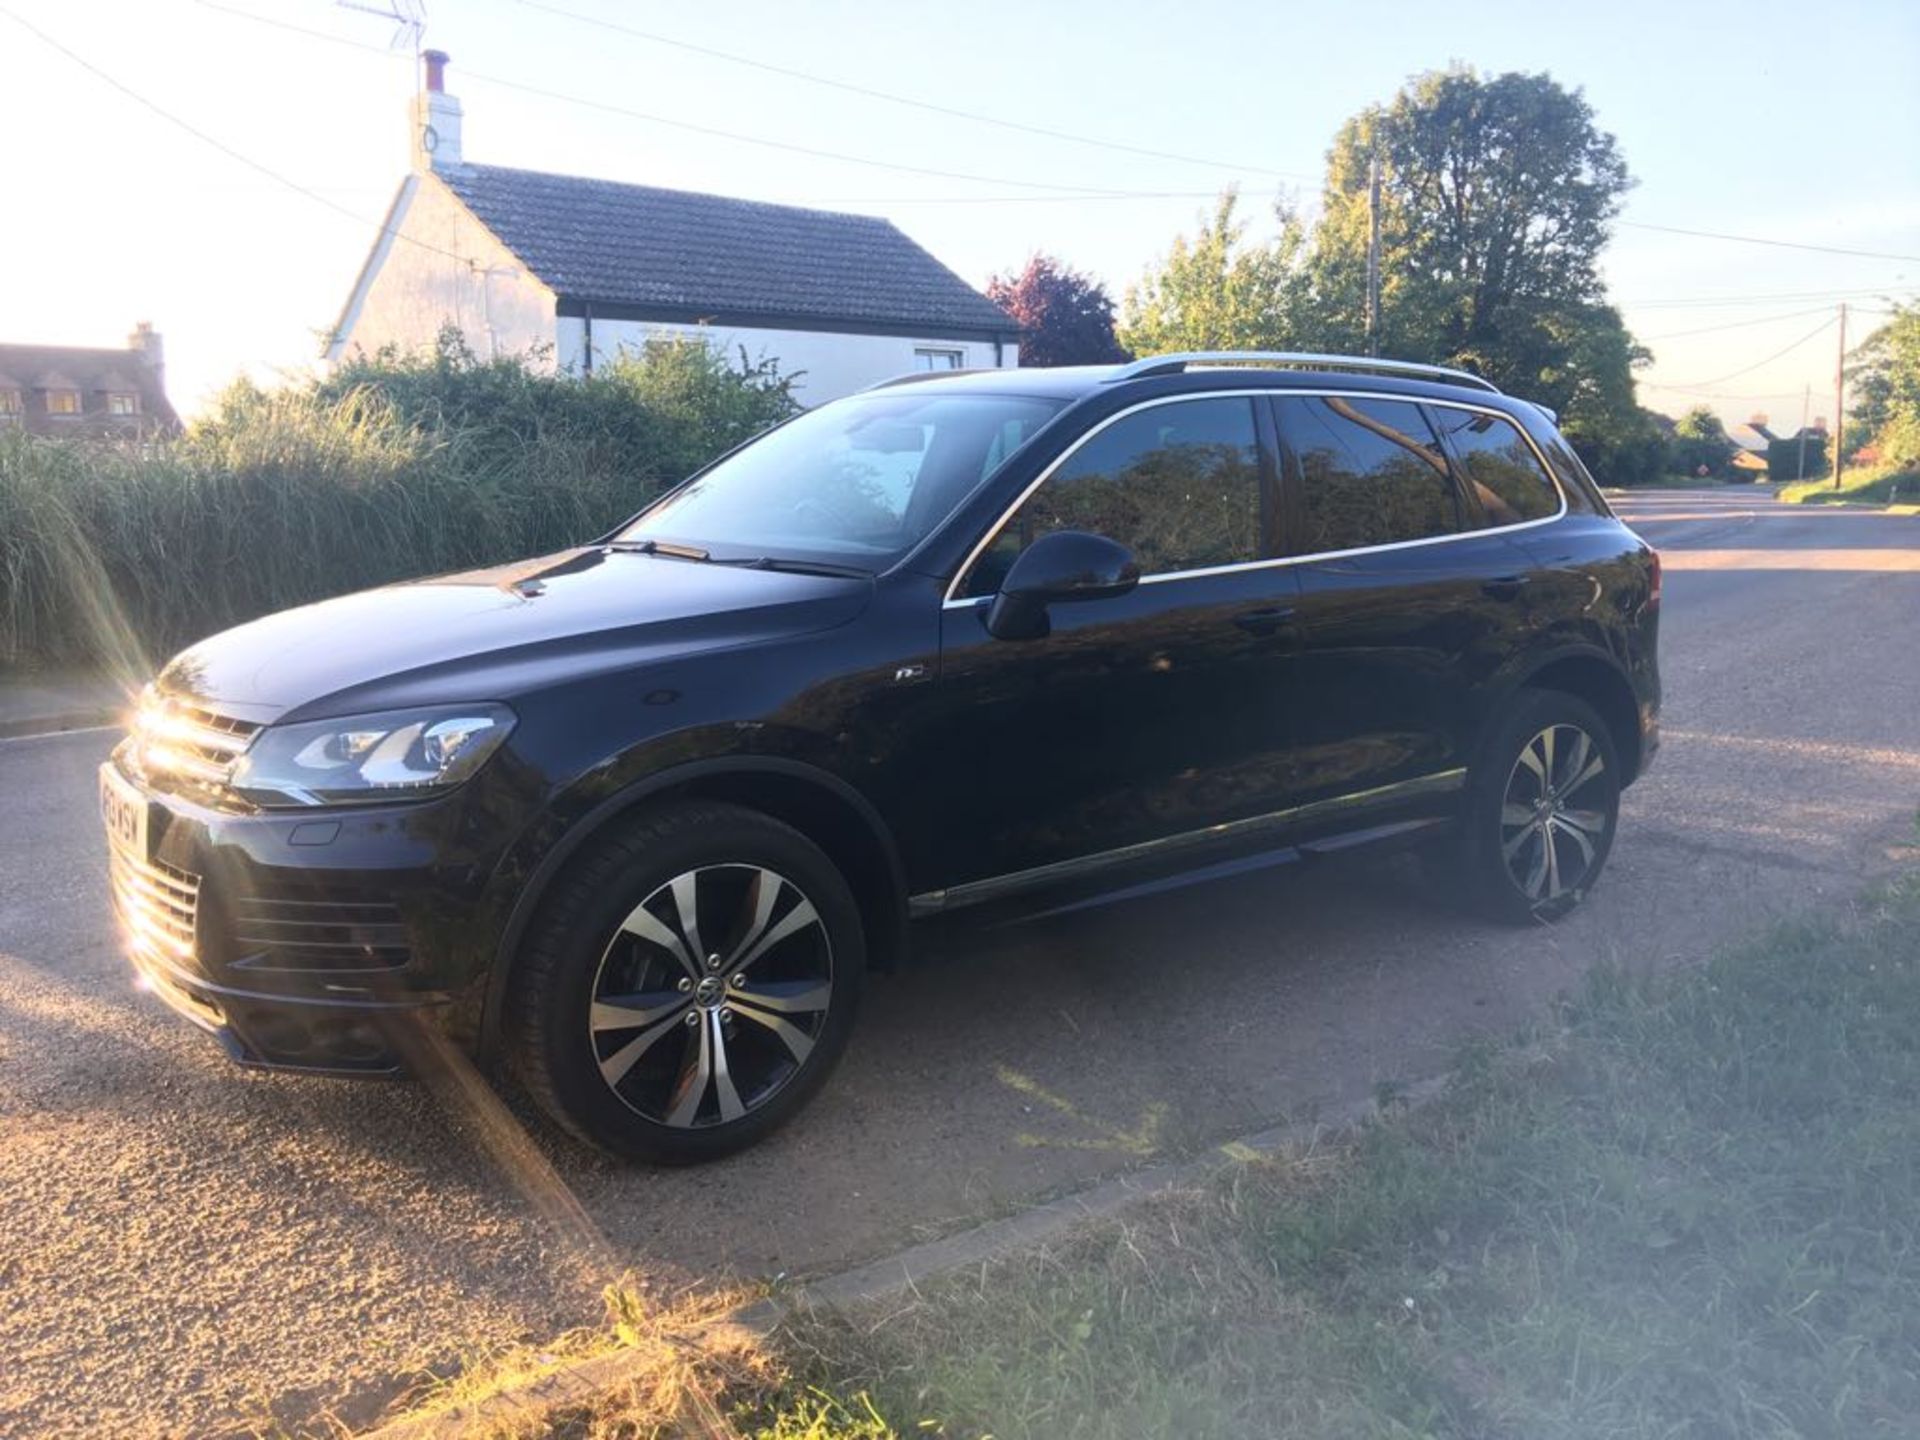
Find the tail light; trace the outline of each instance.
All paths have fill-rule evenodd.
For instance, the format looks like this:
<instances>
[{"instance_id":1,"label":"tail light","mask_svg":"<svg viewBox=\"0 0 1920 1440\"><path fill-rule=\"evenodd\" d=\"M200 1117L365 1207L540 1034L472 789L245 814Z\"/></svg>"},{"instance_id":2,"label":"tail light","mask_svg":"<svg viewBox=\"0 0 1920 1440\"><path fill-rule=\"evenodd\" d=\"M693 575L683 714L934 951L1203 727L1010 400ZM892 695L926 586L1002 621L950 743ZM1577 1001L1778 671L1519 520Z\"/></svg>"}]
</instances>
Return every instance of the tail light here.
<instances>
[{"instance_id":1,"label":"tail light","mask_svg":"<svg viewBox=\"0 0 1920 1440\"><path fill-rule=\"evenodd\" d=\"M1649 554L1651 563L1650 588L1648 603L1649 608L1658 609L1662 594L1662 564L1659 552L1649 547Z\"/></svg>"}]
</instances>

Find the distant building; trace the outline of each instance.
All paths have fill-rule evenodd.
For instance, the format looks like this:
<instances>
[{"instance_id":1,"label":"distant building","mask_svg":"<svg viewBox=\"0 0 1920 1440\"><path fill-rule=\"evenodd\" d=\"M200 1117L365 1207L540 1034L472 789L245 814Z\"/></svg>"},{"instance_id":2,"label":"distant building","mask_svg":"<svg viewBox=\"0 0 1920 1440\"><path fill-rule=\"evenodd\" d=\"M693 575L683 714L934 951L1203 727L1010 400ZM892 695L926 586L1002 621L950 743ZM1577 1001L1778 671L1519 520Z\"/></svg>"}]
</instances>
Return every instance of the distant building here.
<instances>
[{"instance_id":1,"label":"distant building","mask_svg":"<svg viewBox=\"0 0 1920 1440\"><path fill-rule=\"evenodd\" d=\"M41 435L140 438L177 429L179 421L165 394L162 338L144 321L136 327L124 349L0 343L0 426L17 425Z\"/></svg>"},{"instance_id":2,"label":"distant building","mask_svg":"<svg viewBox=\"0 0 1920 1440\"><path fill-rule=\"evenodd\" d=\"M1816 417L1810 425L1803 426L1790 435L1780 435L1771 430L1764 415L1754 415L1746 425L1765 442L1762 453L1769 480L1786 482L1824 477L1831 473L1828 431L1824 417Z\"/></svg>"},{"instance_id":3,"label":"distant building","mask_svg":"<svg viewBox=\"0 0 1920 1440\"><path fill-rule=\"evenodd\" d=\"M412 102L413 172L402 184L325 350L328 361L391 344L410 350L430 345L449 321L481 357L545 351L562 370L582 373L655 335L696 335L729 355L774 359L784 374L801 372L794 393L811 405L913 370L1016 367L1020 329L1011 318L886 220L691 192L468 163L462 154L460 102L444 91L445 54L428 51L424 91Z\"/></svg>"}]
</instances>

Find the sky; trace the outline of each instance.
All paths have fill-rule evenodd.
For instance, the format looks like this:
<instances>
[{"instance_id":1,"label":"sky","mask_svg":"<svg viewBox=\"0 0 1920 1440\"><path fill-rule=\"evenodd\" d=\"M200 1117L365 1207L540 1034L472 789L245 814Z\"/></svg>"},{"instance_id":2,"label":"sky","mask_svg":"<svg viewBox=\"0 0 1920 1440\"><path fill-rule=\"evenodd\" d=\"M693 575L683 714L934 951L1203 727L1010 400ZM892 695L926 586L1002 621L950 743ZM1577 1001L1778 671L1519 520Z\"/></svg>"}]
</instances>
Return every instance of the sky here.
<instances>
[{"instance_id":1,"label":"sky","mask_svg":"<svg viewBox=\"0 0 1920 1440\"><path fill-rule=\"evenodd\" d=\"M1920 10L1916 0L1623 4L970 0L966 5L522 0L0 0L0 133L10 138L0 208L0 341L115 345L142 319L164 334L174 403L190 415L237 373L267 380L311 365L407 168L407 103L417 83L412 41L365 8L411 7L425 15L425 44L451 53L447 89L462 99L467 159L885 215L974 285L1044 250L1106 282L1117 298L1231 184L1258 233L1281 196L1312 210L1331 138L1345 119L1430 67L1541 71L1583 91L1636 177L1603 265L1612 295L1657 359L1640 373L1642 402L1671 414L1708 402L1732 424L1764 411L1777 428L1831 413L1839 303L1850 304L1849 344L1920 290ZM1713 231L1881 255L1877 257L1702 238L1641 226Z\"/></svg>"}]
</instances>

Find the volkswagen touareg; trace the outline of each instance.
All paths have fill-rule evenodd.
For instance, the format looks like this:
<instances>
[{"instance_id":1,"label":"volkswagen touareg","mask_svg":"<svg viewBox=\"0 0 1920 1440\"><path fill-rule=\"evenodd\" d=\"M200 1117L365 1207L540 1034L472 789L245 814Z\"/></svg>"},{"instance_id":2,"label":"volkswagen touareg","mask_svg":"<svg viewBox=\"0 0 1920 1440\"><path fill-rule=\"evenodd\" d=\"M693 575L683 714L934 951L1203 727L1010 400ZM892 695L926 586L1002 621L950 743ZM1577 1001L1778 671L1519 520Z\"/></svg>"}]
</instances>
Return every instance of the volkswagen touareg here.
<instances>
[{"instance_id":1,"label":"volkswagen touareg","mask_svg":"<svg viewBox=\"0 0 1920 1440\"><path fill-rule=\"evenodd\" d=\"M114 898L133 961L156 993L246 1063L337 1074L396 1075L450 1042L514 1075L565 1128L614 1152L666 1162L708 1158L753 1142L805 1105L846 1046L867 972L898 964L922 919L967 907L1047 908L1189 874L1231 859L1398 836L1423 841L1454 892L1499 921L1554 921L1593 887L1614 842L1619 799L1657 747L1659 560L1610 510L1548 412L1460 371L1338 356L1170 355L1117 367L955 373L892 383L811 410L726 455L593 544L519 563L390 586L266 617L195 644L161 671L99 781Z\"/></svg>"}]
</instances>

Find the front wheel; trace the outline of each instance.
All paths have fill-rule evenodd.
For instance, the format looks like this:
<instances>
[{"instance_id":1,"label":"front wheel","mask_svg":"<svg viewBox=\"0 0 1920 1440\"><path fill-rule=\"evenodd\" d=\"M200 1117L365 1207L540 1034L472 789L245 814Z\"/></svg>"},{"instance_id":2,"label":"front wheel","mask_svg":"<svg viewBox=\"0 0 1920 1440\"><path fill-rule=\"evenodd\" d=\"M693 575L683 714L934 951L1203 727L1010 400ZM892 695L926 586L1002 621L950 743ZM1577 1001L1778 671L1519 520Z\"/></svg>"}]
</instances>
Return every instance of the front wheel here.
<instances>
[{"instance_id":1,"label":"front wheel","mask_svg":"<svg viewBox=\"0 0 1920 1440\"><path fill-rule=\"evenodd\" d=\"M1589 705L1575 696L1553 691L1523 691L1487 743L1481 763L1470 776L1462 821L1464 833L1447 863L1461 895L1479 911L1501 921L1520 924L1557 919L1569 912L1595 884L1609 855L1618 821L1621 771L1617 751L1605 722Z\"/></svg>"},{"instance_id":2,"label":"front wheel","mask_svg":"<svg viewBox=\"0 0 1920 1440\"><path fill-rule=\"evenodd\" d=\"M805 1105L847 1045L866 962L858 908L844 880L826 855L796 830L757 812L729 805L694 802L652 812L591 852L568 871L530 932L511 988L514 1068L536 1101L574 1134L614 1153L665 1164L717 1158L756 1142Z\"/></svg>"}]
</instances>

